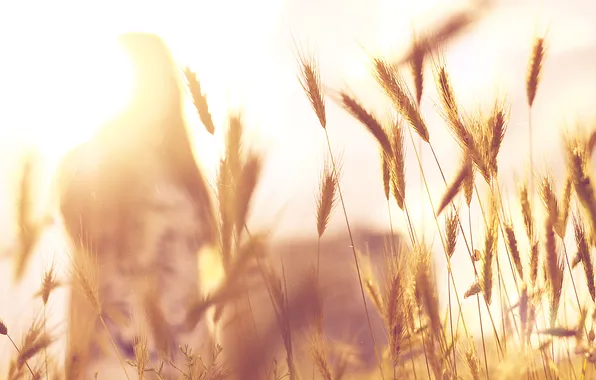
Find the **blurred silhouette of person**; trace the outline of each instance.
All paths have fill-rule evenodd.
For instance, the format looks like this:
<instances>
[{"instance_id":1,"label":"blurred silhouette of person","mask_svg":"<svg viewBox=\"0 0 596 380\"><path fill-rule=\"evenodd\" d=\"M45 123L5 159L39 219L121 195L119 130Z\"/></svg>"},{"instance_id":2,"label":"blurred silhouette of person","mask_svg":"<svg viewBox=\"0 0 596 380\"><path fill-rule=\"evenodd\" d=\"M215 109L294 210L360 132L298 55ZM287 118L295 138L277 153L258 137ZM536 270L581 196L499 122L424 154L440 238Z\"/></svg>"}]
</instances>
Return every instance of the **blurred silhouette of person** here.
<instances>
[{"instance_id":1,"label":"blurred silhouette of person","mask_svg":"<svg viewBox=\"0 0 596 380\"><path fill-rule=\"evenodd\" d=\"M129 105L100 129L96 135L67 154L61 162L58 177L61 216L72 247L75 266L90 258L97 273L98 297L101 304L101 313L110 332L109 336L87 296L74 285L69 306L69 331L66 364L69 378L88 379L97 371L101 378L126 378L113 347L114 343L124 361L134 358L134 346L140 325L148 333L150 358L153 366L159 367L161 352L180 358L179 344L210 344L205 334L187 332L183 327L188 307L198 294L198 252L217 243L217 233L211 191L195 159L183 115L183 77L164 42L154 34L130 33L121 36L119 41L132 59L134 70L133 96ZM132 377L137 370L124 363Z\"/></svg>"}]
</instances>

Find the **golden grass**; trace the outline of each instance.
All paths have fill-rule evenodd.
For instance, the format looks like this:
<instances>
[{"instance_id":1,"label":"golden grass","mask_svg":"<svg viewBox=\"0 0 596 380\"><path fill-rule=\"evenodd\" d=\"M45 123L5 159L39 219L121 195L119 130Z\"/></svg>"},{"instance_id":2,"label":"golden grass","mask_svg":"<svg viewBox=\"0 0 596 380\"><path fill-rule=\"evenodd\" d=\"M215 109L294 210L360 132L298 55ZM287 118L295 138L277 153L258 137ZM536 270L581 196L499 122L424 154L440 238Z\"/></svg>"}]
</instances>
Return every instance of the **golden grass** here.
<instances>
[{"instance_id":1,"label":"golden grass","mask_svg":"<svg viewBox=\"0 0 596 380\"><path fill-rule=\"evenodd\" d=\"M0 333L15 348L5 378L80 379L94 353L89 350L90 341L97 340L116 354L123 376L139 378L206 380L227 379L398 379L518 379L588 378L596 370L595 321L596 289L591 251L596 242L596 198L588 165L596 142L596 131L587 136L577 132L565 137L567 172L561 193L549 172L541 174L537 188L533 187L532 145L527 153L532 171L517 191L524 232L517 231L498 182L509 173L499 170L499 155L507 130L510 105L498 98L489 112L465 108L457 100L446 65L437 58L432 68L438 96L439 113L460 149L459 168L448 184L433 146L421 103L431 82L424 74L428 59L481 15L478 7L450 15L429 34L416 36L403 58L393 63L382 57L373 57L371 77L391 103L392 117L381 122L362 100L344 91L335 92L335 99L378 143L384 197L388 205L390 236L386 239L381 261L377 251L365 256L359 249L342 192L340 164L332 152L322 81L315 56L297 52L298 79L322 130L328 150L314 204L316 211L316 250L301 252L308 269L302 272L287 263L296 258L270 253L267 231L251 232L247 223L254 212L252 200L258 189L264 158L259 152L248 150L242 113L230 114L227 121L225 155L220 162L216 191L217 235L206 238L222 265L222 277L213 288L193 300L183 323L171 323L157 296L158 284L150 281L141 300L142 310L129 350L123 350L117 334L112 334L107 322L119 319L103 305L99 283L102 273L93 253L79 248L73 258L69 282L78 297L89 305L88 314L74 312L68 319L69 343L64 359L49 351L55 329L46 327L46 309L56 288L62 285L52 264L43 275L38 293L42 310L18 344L10 337L8 326L0 319ZM446 264L431 250L422 231L417 231L407 210L405 141L408 132L426 189ZM21 278L43 223L32 221L30 207L32 158L27 157L17 204L20 247L15 251L15 278ZM358 324L366 331L374 357L366 368L355 360L348 344L341 345L329 336L330 325L338 323L329 306L341 303L342 316L349 320L357 309L363 312ZM346 223L346 240L356 273L321 271L322 258L333 253L322 249L328 226L338 204ZM544 38L537 38L531 50L526 86L527 104L530 109L536 102L546 50ZM177 328L192 331L202 322L214 327L210 354L200 353L174 339ZM439 202L434 208L420 155L423 149L430 149L446 184ZM182 70L200 119L209 133L215 132L206 97L195 74L188 69ZM460 247L468 253L475 276L460 298L450 263ZM334 299L332 274L358 281L351 303ZM447 308L442 304L435 269L437 263L447 266ZM391 212L393 201L403 215L408 235L395 238ZM484 221L473 231L470 208L479 206ZM97 322L106 331L105 341L88 333ZM475 175L478 170L484 179L488 194L480 194ZM469 231L464 231L461 196L468 209ZM481 336L470 331L466 322L478 318ZM407 63L414 85L413 94L405 78L403 65ZM464 311L463 304L472 302L475 297L478 315ZM581 300L578 288L586 287L592 302ZM565 240L570 223L573 227L573 248ZM543 214L534 209L537 196L542 200ZM575 323L568 316L570 307L579 315ZM574 270L581 263L583 271L581 279ZM570 289L575 297L566 299Z\"/></svg>"}]
</instances>

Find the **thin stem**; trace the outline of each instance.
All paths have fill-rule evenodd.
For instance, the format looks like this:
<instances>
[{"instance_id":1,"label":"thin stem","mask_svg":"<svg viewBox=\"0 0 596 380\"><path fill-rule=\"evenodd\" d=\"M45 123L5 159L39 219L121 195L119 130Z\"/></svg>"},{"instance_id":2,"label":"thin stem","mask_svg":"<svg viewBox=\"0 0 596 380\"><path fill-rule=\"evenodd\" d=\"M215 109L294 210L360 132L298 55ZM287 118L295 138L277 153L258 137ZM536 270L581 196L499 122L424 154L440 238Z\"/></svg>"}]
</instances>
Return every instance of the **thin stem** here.
<instances>
[{"instance_id":1,"label":"thin stem","mask_svg":"<svg viewBox=\"0 0 596 380\"><path fill-rule=\"evenodd\" d=\"M468 244L463 227L460 220L458 223L466 247L471 261L474 269L475 278L478 279L478 274L473 257L473 251ZM492 325L494 337L499 351L502 355L503 351L501 344L492 315L492 313L486 300L483 298L486 305L490 320ZM429 146L430 148L445 185L448 185L445 177L441 166L432 144L429 141ZM479 195L478 200L484 217L484 214ZM479 315L481 313L479 308ZM461 306L460 308L460 314L461 312ZM478 195L477 188L476 190ZM486 218L485 223L486 225Z\"/></svg>"},{"instance_id":2,"label":"thin stem","mask_svg":"<svg viewBox=\"0 0 596 380\"><path fill-rule=\"evenodd\" d=\"M482 318L481 310L480 305L480 297L477 293L476 298L479 317L482 343L484 360L485 368L486 379L488 380L490 379L488 363L487 359L486 346ZM470 243L473 251L474 249L472 227L471 208L469 205L468 210L468 218L470 239ZM475 264L476 263L472 262L472 263L476 272Z\"/></svg>"},{"instance_id":3,"label":"thin stem","mask_svg":"<svg viewBox=\"0 0 596 380\"><path fill-rule=\"evenodd\" d=\"M99 318L108 336L113 347L124 372L127 379L130 380L130 378L126 369L124 361L112 336L102 315L100 313Z\"/></svg>"},{"instance_id":4,"label":"thin stem","mask_svg":"<svg viewBox=\"0 0 596 380\"><path fill-rule=\"evenodd\" d=\"M390 203L389 199L387 199L387 206L390 225L391 237L391 241L395 246L394 237L394 232L391 214L391 210ZM414 238L411 229L411 224L409 220L409 216L407 216L407 211L406 212L406 216L409 226L408 232L411 240L412 244L415 244ZM415 369L414 356L411 354L410 359L412 366L412 370L414 375L414 379L417 380L416 367ZM393 365L393 369L394 375L393 373L394 380L396 377L396 367L397 366ZM397 249L398 248L394 247L394 255L397 256ZM409 344L411 348L411 338L412 337L408 336ZM405 198L404 200L404 209L407 210L407 208L405 206Z\"/></svg>"},{"instance_id":5,"label":"thin stem","mask_svg":"<svg viewBox=\"0 0 596 380\"><path fill-rule=\"evenodd\" d=\"M20 349L18 347L11 337L7 334L7 336L10 341L16 350L19 354L21 353ZM33 379L35 379L35 375L31 368L26 360L25 359L25 364L31 374Z\"/></svg>"},{"instance_id":6,"label":"thin stem","mask_svg":"<svg viewBox=\"0 0 596 380\"><path fill-rule=\"evenodd\" d=\"M394 239L394 231L391 213L391 210L389 198L387 200L387 208L389 221L391 237L390 240L390 247L392 251L392 254L394 257L397 256L397 248Z\"/></svg>"},{"instance_id":7,"label":"thin stem","mask_svg":"<svg viewBox=\"0 0 596 380\"><path fill-rule=\"evenodd\" d=\"M47 346L44 349L44 361L45 369L46 379L49 379L48 364ZM43 310L43 314L44 322L43 327L44 331L44 335L48 336L47 335L47 323L46 310L47 306L44 302Z\"/></svg>"},{"instance_id":8,"label":"thin stem","mask_svg":"<svg viewBox=\"0 0 596 380\"><path fill-rule=\"evenodd\" d=\"M358 260L354 242L352 232L348 218L341 187L338 183L338 192L349 236L359 282L362 299L369 328L373 345L377 358L381 376L384 379L381 356L377 348L371 321L368 309L366 302L366 298L363 285L362 284L362 279L360 267ZM331 158L334 174L338 176L337 168L333 154L327 129L325 129L325 135L327 144Z\"/></svg>"},{"instance_id":9,"label":"thin stem","mask_svg":"<svg viewBox=\"0 0 596 380\"><path fill-rule=\"evenodd\" d=\"M409 128L408 130L410 138L417 160L419 168L423 178L423 180L433 216L441 242L446 260L448 271L448 276L451 277L460 313L462 316L462 323L467 337L470 337L463 316L463 312L461 308L461 302L459 298L449 258L447 252L446 245L442 235L438 220L426 178L419 154L414 141L412 132ZM446 337L443 331L442 342L446 349ZM453 324L450 322L450 328L451 334L453 337ZM451 303L449 309L451 314ZM452 364L456 370L455 363ZM455 350L455 340L454 345L453 350Z\"/></svg>"}]
</instances>

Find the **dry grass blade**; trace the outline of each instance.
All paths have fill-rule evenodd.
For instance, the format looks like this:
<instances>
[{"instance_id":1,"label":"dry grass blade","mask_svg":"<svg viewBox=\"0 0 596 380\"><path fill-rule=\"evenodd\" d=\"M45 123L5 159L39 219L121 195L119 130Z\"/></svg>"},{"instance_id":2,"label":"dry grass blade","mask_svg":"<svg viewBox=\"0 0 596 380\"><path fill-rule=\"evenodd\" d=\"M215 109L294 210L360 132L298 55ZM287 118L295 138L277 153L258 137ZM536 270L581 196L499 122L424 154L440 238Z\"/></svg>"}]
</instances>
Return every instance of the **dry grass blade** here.
<instances>
[{"instance_id":1,"label":"dry grass blade","mask_svg":"<svg viewBox=\"0 0 596 380\"><path fill-rule=\"evenodd\" d=\"M187 81L188 87L192 96L194 105L198 113L200 119L202 123L206 129L210 134L214 134L215 130L211 115L209 111L207 100L206 96L202 92L201 88L200 83L195 73L191 71L189 67L185 67L183 71Z\"/></svg>"},{"instance_id":2,"label":"dry grass blade","mask_svg":"<svg viewBox=\"0 0 596 380\"><path fill-rule=\"evenodd\" d=\"M532 107L540 80L540 75L545 52L544 39L540 37L535 39L529 63L528 72L526 80L526 88L528 105Z\"/></svg>"},{"instance_id":3,"label":"dry grass blade","mask_svg":"<svg viewBox=\"0 0 596 380\"><path fill-rule=\"evenodd\" d=\"M416 101L411 94L405 81L402 75L394 69L384 60L376 57L373 61L376 79L387 95L392 101L399 112L410 124L421 138L426 142L429 142L429 135L428 130Z\"/></svg>"},{"instance_id":4,"label":"dry grass blade","mask_svg":"<svg viewBox=\"0 0 596 380\"><path fill-rule=\"evenodd\" d=\"M583 265L585 275L590 295L594 302L596 299L596 290L594 276L594 271L588 242L586 237L584 225L579 212L573 216L573 222L576 244L577 244L578 256Z\"/></svg>"},{"instance_id":5,"label":"dry grass blade","mask_svg":"<svg viewBox=\"0 0 596 380\"><path fill-rule=\"evenodd\" d=\"M472 168L471 161L468 159L463 162L454 179L449 185L439 204L437 208L436 215L438 216L444 209L455 197L459 192L467 178L472 175Z\"/></svg>"},{"instance_id":6,"label":"dry grass blade","mask_svg":"<svg viewBox=\"0 0 596 380\"><path fill-rule=\"evenodd\" d=\"M504 229L506 241L508 248L509 252L514 263L518 274L523 281L523 266L521 261L521 257L517 242L517 241L513 227L510 223L506 223Z\"/></svg>"},{"instance_id":7,"label":"dry grass blade","mask_svg":"<svg viewBox=\"0 0 596 380\"><path fill-rule=\"evenodd\" d=\"M317 212L316 217L318 238L322 237L328 225L333 210L337 204L338 198L338 178L331 165L327 162L326 162L321 176L320 187L316 200Z\"/></svg>"},{"instance_id":8,"label":"dry grass blade","mask_svg":"<svg viewBox=\"0 0 596 380\"><path fill-rule=\"evenodd\" d=\"M375 138L383 150L389 157L393 156L393 152L389 137L379 121L371 113L366 110L358 100L350 96L342 90L339 95L340 96L343 108L351 114L355 118L361 122Z\"/></svg>"},{"instance_id":9,"label":"dry grass blade","mask_svg":"<svg viewBox=\"0 0 596 380\"><path fill-rule=\"evenodd\" d=\"M313 57L309 57L299 51L298 56L298 61L300 68L300 72L298 78L301 85L321 125L325 129L326 127L326 117L325 104L322 89L319 71L317 66Z\"/></svg>"}]
</instances>

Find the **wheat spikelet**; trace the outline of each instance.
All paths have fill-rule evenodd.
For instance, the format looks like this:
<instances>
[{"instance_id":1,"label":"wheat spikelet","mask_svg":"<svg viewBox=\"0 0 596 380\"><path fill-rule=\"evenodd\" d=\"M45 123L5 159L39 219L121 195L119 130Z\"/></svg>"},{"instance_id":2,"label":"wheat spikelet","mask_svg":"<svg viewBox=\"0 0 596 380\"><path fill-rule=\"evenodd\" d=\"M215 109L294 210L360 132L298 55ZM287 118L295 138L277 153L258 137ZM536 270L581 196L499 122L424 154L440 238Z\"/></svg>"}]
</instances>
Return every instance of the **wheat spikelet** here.
<instances>
[{"instance_id":1,"label":"wheat spikelet","mask_svg":"<svg viewBox=\"0 0 596 380\"><path fill-rule=\"evenodd\" d=\"M55 264L53 260L49 269L44 272L40 289L35 295L36 297L40 297L44 305L47 305L51 292L62 284L56 280L55 269Z\"/></svg>"},{"instance_id":2,"label":"wheat spikelet","mask_svg":"<svg viewBox=\"0 0 596 380\"><path fill-rule=\"evenodd\" d=\"M505 103L497 101L494 106L492 114L489 119L488 128L490 131L491 140L490 145L489 166L492 172L492 175L496 177L498 172L498 165L497 160L499 151L503 141L506 130L506 124L509 112L505 107Z\"/></svg>"},{"instance_id":3,"label":"wheat spikelet","mask_svg":"<svg viewBox=\"0 0 596 380\"><path fill-rule=\"evenodd\" d=\"M456 246L458 234L459 220L459 216L457 211L451 211L446 215L445 219L446 241L446 251L449 258L453 256Z\"/></svg>"},{"instance_id":4,"label":"wheat spikelet","mask_svg":"<svg viewBox=\"0 0 596 380\"><path fill-rule=\"evenodd\" d=\"M338 178L332 167L329 163L326 163L323 170L320 181L319 190L316 200L316 205L317 209L316 213L317 229L318 237L321 238L325 231L329 222L331 214L337 203L338 199Z\"/></svg>"},{"instance_id":5,"label":"wheat spikelet","mask_svg":"<svg viewBox=\"0 0 596 380\"><path fill-rule=\"evenodd\" d=\"M208 106L207 97L202 92L200 83L197 78L196 73L192 72L188 66L183 69L184 76L185 75L188 87L192 96L194 105L198 113L200 119L202 123L208 132L213 135L215 131L215 129L210 112Z\"/></svg>"},{"instance_id":6,"label":"wheat spikelet","mask_svg":"<svg viewBox=\"0 0 596 380\"><path fill-rule=\"evenodd\" d=\"M298 79L321 125L325 129L326 127L326 111L319 71L316 63L313 57L299 52L298 55L298 63L300 67Z\"/></svg>"},{"instance_id":7,"label":"wheat spikelet","mask_svg":"<svg viewBox=\"0 0 596 380\"><path fill-rule=\"evenodd\" d=\"M391 188L391 158L386 155L383 151L380 151L381 165L382 173L383 187L385 198L388 202Z\"/></svg>"},{"instance_id":8,"label":"wheat spikelet","mask_svg":"<svg viewBox=\"0 0 596 380\"><path fill-rule=\"evenodd\" d=\"M142 380L145 373L145 370L148 363L149 357L148 342L148 338L145 333L141 333L133 339L133 351L135 359L135 366L137 369L137 373L139 380Z\"/></svg>"},{"instance_id":9,"label":"wheat spikelet","mask_svg":"<svg viewBox=\"0 0 596 380\"><path fill-rule=\"evenodd\" d=\"M436 84L442 106L441 115L447 122L448 126L460 144L465 147L471 147L472 142L470 133L462 121L459 109L454 92L446 66L444 64L435 66L436 76Z\"/></svg>"},{"instance_id":10,"label":"wheat spikelet","mask_svg":"<svg viewBox=\"0 0 596 380\"><path fill-rule=\"evenodd\" d=\"M396 118L393 124L392 133L392 146L394 154L392 162L393 164L393 170L391 170L391 179L393 190L393 194L399 208L403 210L405 205L406 186L405 173L405 157L404 134L403 128L398 118Z\"/></svg>"},{"instance_id":11,"label":"wheat spikelet","mask_svg":"<svg viewBox=\"0 0 596 380\"><path fill-rule=\"evenodd\" d=\"M384 316L385 322L389 336L389 351L391 360L394 367L398 365L404 341L406 337L407 329L406 321L404 313L404 288L401 275L397 269L393 269L386 286L385 307Z\"/></svg>"},{"instance_id":12,"label":"wheat spikelet","mask_svg":"<svg viewBox=\"0 0 596 380\"><path fill-rule=\"evenodd\" d=\"M399 65L412 61L415 56L422 54L429 54L438 48L456 37L468 27L474 23L478 19L483 8L487 6L489 2L480 2L472 7L455 11L450 15L439 22L428 32L419 38L419 42L414 44L410 48L397 63Z\"/></svg>"},{"instance_id":13,"label":"wheat spikelet","mask_svg":"<svg viewBox=\"0 0 596 380\"><path fill-rule=\"evenodd\" d=\"M85 298L91 305L98 316L101 315L102 308L99 293L99 267L96 260L92 259L93 253L83 249L82 252L77 253L76 258L70 262L72 262L71 276L73 279L75 288L82 293Z\"/></svg>"},{"instance_id":14,"label":"wheat spikelet","mask_svg":"<svg viewBox=\"0 0 596 380\"><path fill-rule=\"evenodd\" d=\"M477 294L482 290L480 285L478 281L475 281L466 291L464 294L464 299L466 299L472 296Z\"/></svg>"},{"instance_id":15,"label":"wheat spikelet","mask_svg":"<svg viewBox=\"0 0 596 380\"><path fill-rule=\"evenodd\" d=\"M410 124L421 138L424 142L429 142L429 135L427 127L421 115L420 110L410 92L401 74L394 69L384 60L376 57L373 61L376 79L379 84L388 96L393 102L396 108L399 112Z\"/></svg>"},{"instance_id":16,"label":"wheat spikelet","mask_svg":"<svg viewBox=\"0 0 596 380\"><path fill-rule=\"evenodd\" d=\"M552 326L555 322L559 306L562 289L563 275L563 264L557 252L553 223L551 218L547 218L545 225L545 253L546 251L545 262L547 279L550 290L551 322Z\"/></svg>"},{"instance_id":17,"label":"wheat spikelet","mask_svg":"<svg viewBox=\"0 0 596 380\"><path fill-rule=\"evenodd\" d=\"M24 337L22 341L20 352L18 353L17 360L17 368L20 369L29 360L47 348L51 344L53 340L48 334L44 332L44 321L40 316L36 316Z\"/></svg>"},{"instance_id":18,"label":"wheat spikelet","mask_svg":"<svg viewBox=\"0 0 596 380\"><path fill-rule=\"evenodd\" d=\"M523 280L523 268L517 242L513 228L511 224L507 223L504 227L506 240L509 250L511 256L515 265L517 271L521 279Z\"/></svg>"},{"instance_id":19,"label":"wheat spikelet","mask_svg":"<svg viewBox=\"0 0 596 380\"><path fill-rule=\"evenodd\" d=\"M566 178L563 191L561 206L559 212L559 218L556 224L555 229L560 238L564 239L566 232L568 220L570 204L571 202L572 180L569 174Z\"/></svg>"},{"instance_id":20,"label":"wheat spikelet","mask_svg":"<svg viewBox=\"0 0 596 380\"><path fill-rule=\"evenodd\" d=\"M217 179L219 215L221 221L220 236L220 240L222 256L224 268L228 267L231 260L232 251L234 220L234 211L233 207L235 202L235 197L231 171L227 159L221 159Z\"/></svg>"},{"instance_id":21,"label":"wheat spikelet","mask_svg":"<svg viewBox=\"0 0 596 380\"><path fill-rule=\"evenodd\" d=\"M0 335L8 336L8 330L7 326L3 320L1 318L0 321Z\"/></svg>"},{"instance_id":22,"label":"wheat spikelet","mask_svg":"<svg viewBox=\"0 0 596 380\"><path fill-rule=\"evenodd\" d=\"M481 285L484 296L487 303L490 304L492 300L493 270L493 260L497 252L496 251L498 240L498 228L499 224L497 207L496 205L496 201L492 195L490 201L490 211L489 222L486 227L485 245L482 269L482 278Z\"/></svg>"},{"instance_id":23,"label":"wheat spikelet","mask_svg":"<svg viewBox=\"0 0 596 380\"><path fill-rule=\"evenodd\" d=\"M388 136L381 124L374 116L366 110L358 100L353 97L349 96L346 92L342 91L339 95L340 96L343 108L348 111L351 115L362 123L375 138L385 153L389 156L393 155L391 144Z\"/></svg>"},{"instance_id":24,"label":"wheat spikelet","mask_svg":"<svg viewBox=\"0 0 596 380\"><path fill-rule=\"evenodd\" d=\"M490 183L494 172L492 168L493 153L492 152L492 129L489 128L489 121L485 121L480 109L473 112L464 114L462 117L467 127L468 135L464 140L456 135L458 143L462 146L465 155L470 156L475 165L485 179L487 183Z\"/></svg>"},{"instance_id":25,"label":"wheat spikelet","mask_svg":"<svg viewBox=\"0 0 596 380\"><path fill-rule=\"evenodd\" d=\"M241 168L241 164L243 159L243 147L242 143L244 139L244 125L241 113L231 113L228 118L228 127L225 139L225 158L230 172L232 183L236 182L239 180Z\"/></svg>"},{"instance_id":26,"label":"wheat spikelet","mask_svg":"<svg viewBox=\"0 0 596 380\"><path fill-rule=\"evenodd\" d=\"M413 53L410 62L412 73L414 80L416 100L418 106L420 106L422 97L423 90L424 76L424 62L426 54L425 49L421 45L421 41L415 38L413 41Z\"/></svg>"},{"instance_id":27,"label":"wheat spikelet","mask_svg":"<svg viewBox=\"0 0 596 380\"><path fill-rule=\"evenodd\" d=\"M478 359L475 346L472 341L467 347L465 353L465 357L467 365L473 380L480 380L480 363Z\"/></svg>"},{"instance_id":28,"label":"wheat spikelet","mask_svg":"<svg viewBox=\"0 0 596 380\"><path fill-rule=\"evenodd\" d=\"M488 171L486 167L474 135L468 125L475 125L479 122L469 115L461 115L447 71L446 66L443 64L435 66L436 76L436 83L442 107L440 113L443 119L446 121L450 131L454 136L458 144L462 147L464 160L469 156L486 177ZM473 178L468 181L466 195L466 200L468 205L470 205L472 196Z\"/></svg>"},{"instance_id":29,"label":"wheat spikelet","mask_svg":"<svg viewBox=\"0 0 596 380\"><path fill-rule=\"evenodd\" d=\"M576 195L582 205L591 217L590 219L592 223L592 230L596 232L596 199L594 193L594 189L589 175L586 169L587 161L587 154L585 144L578 139L567 138L567 151L569 171L571 175Z\"/></svg>"},{"instance_id":30,"label":"wheat spikelet","mask_svg":"<svg viewBox=\"0 0 596 380\"><path fill-rule=\"evenodd\" d=\"M554 226L558 222L559 216L559 210L558 203L554 188L552 177L547 175L543 177L541 184L540 190L540 194L547 212L547 217L550 223Z\"/></svg>"},{"instance_id":31,"label":"wheat spikelet","mask_svg":"<svg viewBox=\"0 0 596 380\"><path fill-rule=\"evenodd\" d=\"M235 199L235 225L237 231L242 231L246 222L250 210L251 200L259 180L262 168L262 161L260 156L254 153L250 153L242 167L241 175L235 189L236 190Z\"/></svg>"},{"instance_id":32,"label":"wheat spikelet","mask_svg":"<svg viewBox=\"0 0 596 380\"><path fill-rule=\"evenodd\" d=\"M462 186L468 177L471 176L471 171L472 169L470 160L464 160L453 181L450 183L437 208L436 215L440 215L440 214L448 204L452 202L452 201L459 192Z\"/></svg>"},{"instance_id":33,"label":"wheat spikelet","mask_svg":"<svg viewBox=\"0 0 596 380\"><path fill-rule=\"evenodd\" d=\"M540 76L545 50L544 42L544 38L536 38L533 47L532 52L529 63L528 72L526 80L526 84L527 100L529 106L532 107L540 80Z\"/></svg>"},{"instance_id":34,"label":"wheat spikelet","mask_svg":"<svg viewBox=\"0 0 596 380\"><path fill-rule=\"evenodd\" d=\"M311 343L311 355L314 361L316 367L318 371L324 380L332 380L333 378L329 362L328 362L325 344L324 339L321 332L315 332L314 336Z\"/></svg>"},{"instance_id":35,"label":"wheat spikelet","mask_svg":"<svg viewBox=\"0 0 596 380\"><path fill-rule=\"evenodd\" d=\"M534 240L534 223L533 219L532 210L529 199L527 186L524 183L520 189L520 201L523 219L526 232L528 238L532 243Z\"/></svg>"},{"instance_id":36,"label":"wheat spikelet","mask_svg":"<svg viewBox=\"0 0 596 380\"><path fill-rule=\"evenodd\" d=\"M573 219L574 233L578 252L578 256L582 262L587 283L590 295L594 302L596 298L596 290L594 276L594 271L588 242L587 241L583 222L579 212L574 215Z\"/></svg>"},{"instance_id":37,"label":"wheat spikelet","mask_svg":"<svg viewBox=\"0 0 596 380\"><path fill-rule=\"evenodd\" d=\"M441 319L439 313L439 308L437 291L431 267L429 252L426 247L419 245L415 247L415 252L417 256L415 283L417 297L430 323L432 335L436 337L441 337L443 333Z\"/></svg>"}]
</instances>

